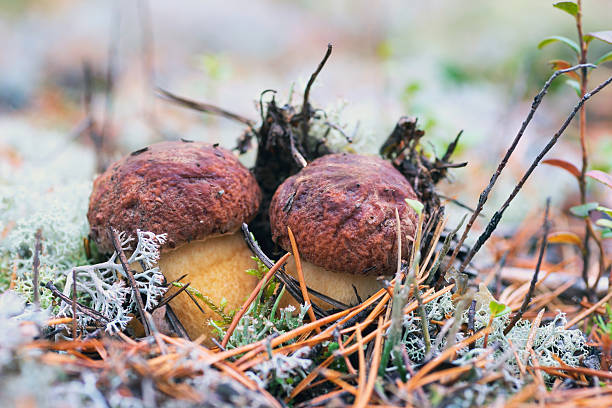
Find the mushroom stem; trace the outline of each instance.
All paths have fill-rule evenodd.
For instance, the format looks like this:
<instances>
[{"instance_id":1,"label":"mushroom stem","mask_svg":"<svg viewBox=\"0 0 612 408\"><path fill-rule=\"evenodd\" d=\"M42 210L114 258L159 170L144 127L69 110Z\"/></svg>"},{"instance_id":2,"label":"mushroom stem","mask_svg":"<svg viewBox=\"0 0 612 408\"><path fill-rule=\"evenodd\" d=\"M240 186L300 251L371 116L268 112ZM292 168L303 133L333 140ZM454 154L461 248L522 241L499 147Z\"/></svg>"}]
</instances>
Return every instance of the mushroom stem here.
<instances>
[{"instance_id":1,"label":"mushroom stem","mask_svg":"<svg viewBox=\"0 0 612 408\"><path fill-rule=\"evenodd\" d=\"M347 304L357 304L358 300L355 292L355 288L361 299L365 299L380 289L381 287L376 275L357 275L350 273L334 272L315 265L302 259L301 263L301 267L306 284L308 288L313 289L342 303ZM297 270L294 257L287 262L287 273L298 280ZM311 297L311 301L326 310L332 309L331 305L315 297Z\"/></svg>"},{"instance_id":2,"label":"mushroom stem","mask_svg":"<svg viewBox=\"0 0 612 408\"><path fill-rule=\"evenodd\" d=\"M239 232L221 236L213 237L205 240L193 241L170 251L162 252L159 263L162 272L168 281L175 280L186 274L184 281L210 299L216 305L220 305L225 297L226 302L225 313L238 309L257 284L257 278L244 272L248 269L257 268L256 262L251 259L251 252ZM203 314L187 293L181 293L171 301L171 305L178 318L185 328L190 337L194 339L204 335L206 339L204 344L212 345L213 328L209 323L210 319L220 321L221 317L207 306L202 304Z\"/></svg>"}]
</instances>

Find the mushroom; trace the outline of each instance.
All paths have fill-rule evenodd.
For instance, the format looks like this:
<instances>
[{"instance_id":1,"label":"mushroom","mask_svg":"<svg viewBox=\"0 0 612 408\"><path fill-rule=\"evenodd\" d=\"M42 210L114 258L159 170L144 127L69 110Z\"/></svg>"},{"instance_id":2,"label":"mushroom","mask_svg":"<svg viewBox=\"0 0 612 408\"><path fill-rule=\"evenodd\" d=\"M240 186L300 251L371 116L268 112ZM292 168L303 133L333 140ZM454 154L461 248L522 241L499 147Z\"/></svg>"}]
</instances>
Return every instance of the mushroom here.
<instances>
[{"instance_id":1,"label":"mushroom","mask_svg":"<svg viewBox=\"0 0 612 408\"><path fill-rule=\"evenodd\" d=\"M294 233L302 263L304 278L308 287L346 304L353 304L358 300L353 285L360 297L369 296L380 288L376 277L393 274L397 267L397 226L395 210L399 212L402 237L402 254L408 254L415 234L417 219L417 213L406 203L405 199L417 199L416 194L406 178L388 162L378 157L349 154L329 154L313 161L298 173L284 181L278 188L271 201L269 214L273 240L282 248L289 251L291 247L287 226ZM296 277L295 262L291 261L288 266L289 273ZM325 308L330 306L315 300L317 304Z\"/></svg>"},{"instance_id":2,"label":"mushroom","mask_svg":"<svg viewBox=\"0 0 612 408\"><path fill-rule=\"evenodd\" d=\"M103 252L110 252L114 249L107 233L109 225L134 236L137 229L167 234L167 240L162 248L159 264L161 271L169 282L187 274L186 281L217 305L226 300L228 310L237 309L257 284L257 279L244 271L256 267L249 249L238 232L243 222L248 222L256 215L261 199L261 191L253 176L230 152L215 145L181 140L183 141L158 143L134 152L114 163L95 180L90 200L88 214L92 237ZM209 319L219 319L218 315L205 306L203 314L185 292L172 299L171 306L190 336L195 339L201 335L210 336L213 328L208 325Z\"/></svg>"}]
</instances>

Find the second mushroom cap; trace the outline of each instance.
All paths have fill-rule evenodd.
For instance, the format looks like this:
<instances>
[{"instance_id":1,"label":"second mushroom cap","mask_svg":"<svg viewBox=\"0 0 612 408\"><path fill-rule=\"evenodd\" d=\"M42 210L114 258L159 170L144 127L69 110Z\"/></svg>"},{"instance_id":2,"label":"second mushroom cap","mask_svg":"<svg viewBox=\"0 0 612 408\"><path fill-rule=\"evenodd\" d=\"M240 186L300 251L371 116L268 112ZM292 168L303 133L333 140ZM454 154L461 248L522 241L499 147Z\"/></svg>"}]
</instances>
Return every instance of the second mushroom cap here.
<instances>
[{"instance_id":1,"label":"second mushroom cap","mask_svg":"<svg viewBox=\"0 0 612 408\"><path fill-rule=\"evenodd\" d=\"M291 228L295 236L301 258L318 267L333 272L359 276L389 275L395 272L397 265L397 232L395 209L399 212L402 237L402 254L409 254L417 223L417 213L406 203L406 199L417 199L415 192L406 178L387 161L377 157L352 154L330 154L315 160L297 174L287 179L278 189L272 199L270 207L270 218L273 240L286 251L291 249L287 228ZM308 285L317 290L315 283L306 281ZM352 300L349 292L343 301ZM374 287L373 283L364 286Z\"/></svg>"}]
</instances>

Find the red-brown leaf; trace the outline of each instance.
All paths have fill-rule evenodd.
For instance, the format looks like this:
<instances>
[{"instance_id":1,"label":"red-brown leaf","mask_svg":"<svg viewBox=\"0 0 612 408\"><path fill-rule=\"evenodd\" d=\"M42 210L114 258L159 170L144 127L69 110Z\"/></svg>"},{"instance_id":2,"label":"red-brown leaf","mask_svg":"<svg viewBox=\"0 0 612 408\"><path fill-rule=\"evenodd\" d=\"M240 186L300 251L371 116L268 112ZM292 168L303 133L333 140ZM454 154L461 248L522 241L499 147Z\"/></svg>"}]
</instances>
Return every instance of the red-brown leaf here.
<instances>
[{"instance_id":1,"label":"red-brown leaf","mask_svg":"<svg viewBox=\"0 0 612 408\"><path fill-rule=\"evenodd\" d=\"M581 177L580 176L580 172L576 166L569 162L561 159L546 159L548 160L543 160L542 163L561 168L567 171L573 175L577 178Z\"/></svg>"},{"instance_id":2,"label":"red-brown leaf","mask_svg":"<svg viewBox=\"0 0 612 408\"><path fill-rule=\"evenodd\" d=\"M565 69L572 67L572 65L568 62L564 60L552 60L548 62L550 63L554 71ZM579 76L575 71L571 71L564 74L576 80L580 80Z\"/></svg>"}]
</instances>

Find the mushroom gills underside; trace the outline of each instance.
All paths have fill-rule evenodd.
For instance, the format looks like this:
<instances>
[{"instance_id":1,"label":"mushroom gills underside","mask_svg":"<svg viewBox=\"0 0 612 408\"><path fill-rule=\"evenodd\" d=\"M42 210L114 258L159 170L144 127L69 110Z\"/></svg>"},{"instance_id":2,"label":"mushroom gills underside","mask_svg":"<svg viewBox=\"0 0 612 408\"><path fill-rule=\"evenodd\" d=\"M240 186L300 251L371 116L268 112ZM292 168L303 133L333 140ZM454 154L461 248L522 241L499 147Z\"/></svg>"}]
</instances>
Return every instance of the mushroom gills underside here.
<instances>
[{"instance_id":1,"label":"mushroom gills underside","mask_svg":"<svg viewBox=\"0 0 612 408\"><path fill-rule=\"evenodd\" d=\"M221 304L223 299L227 300L226 313L239 308L256 286L258 281L256 277L246 273L246 269L253 269L257 267L256 263L251 259L252 253L244 241L241 233L237 232L185 244L173 250L162 252L159 263L162 272L169 282L187 274L181 282L187 283L209 298L217 306ZM212 345L213 327L209 325L209 320L220 320L220 316L214 312L201 299L197 300L205 313L202 313L186 293L182 293L171 300L170 305L191 338L195 339L203 335L207 336L204 344ZM179 288L169 290L169 296Z\"/></svg>"}]
</instances>

